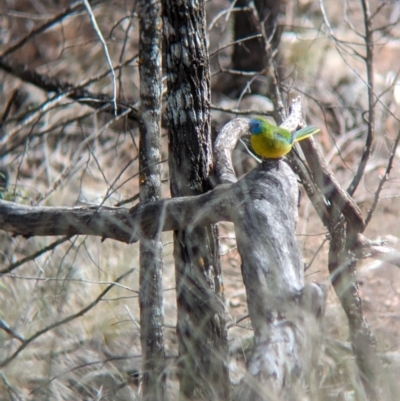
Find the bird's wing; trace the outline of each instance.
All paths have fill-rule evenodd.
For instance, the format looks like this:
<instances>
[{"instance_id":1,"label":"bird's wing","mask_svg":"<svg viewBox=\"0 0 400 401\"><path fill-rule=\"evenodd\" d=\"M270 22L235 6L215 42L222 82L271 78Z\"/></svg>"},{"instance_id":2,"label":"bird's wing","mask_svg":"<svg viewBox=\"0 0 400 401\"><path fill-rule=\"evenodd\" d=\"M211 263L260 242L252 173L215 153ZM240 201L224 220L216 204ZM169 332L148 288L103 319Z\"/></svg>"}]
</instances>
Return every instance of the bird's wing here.
<instances>
[{"instance_id":1,"label":"bird's wing","mask_svg":"<svg viewBox=\"0 0 400 401\"><path fill-rule=\"evenodd\" d=\"M292 143L294 138L292 133L290 137L288 137L284 135L280 132L279 131L275 131L273 135L274 135L274 137L281 141L288 143Z\"/></svg>"}]
</instances>

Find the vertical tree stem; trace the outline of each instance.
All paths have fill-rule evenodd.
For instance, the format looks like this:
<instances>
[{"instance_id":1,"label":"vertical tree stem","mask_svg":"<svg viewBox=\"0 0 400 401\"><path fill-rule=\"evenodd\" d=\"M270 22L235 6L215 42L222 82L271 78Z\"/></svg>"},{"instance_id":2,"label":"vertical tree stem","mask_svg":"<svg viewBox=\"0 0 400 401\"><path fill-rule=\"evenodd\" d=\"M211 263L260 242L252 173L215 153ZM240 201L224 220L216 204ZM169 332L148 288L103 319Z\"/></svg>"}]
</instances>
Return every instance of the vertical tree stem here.
<instances>
[{"instance_id":1,"label":"vertical tree stem","mask_svg":"<svg viewBox=\"0 0 400 401\"><path fill-rule=\"evenodd\" d=\"M139 65L140 79L141 114L139 122L140 130L139 161L139 170L140 202L150 202L159 200L161 196L160 151L161 105L162 84L161 65L161 43L162 31L161 4L160 0L140 0L138 4L140 11L140 30L139 51L140 61ZM164 316L163 311L162 274L162 242L161 231L150 237L143 239L140 243L140 293L139 297L141 329L141 342L143 358L143 365L142 386L143 400L166 400L166 375L164 370L165 356L163 333Z\"/></svg>"},{"instance_id":2,"label":"vertical tree stem","mask_svg":"<svg viewBox=\"0 0 400 401\"><path fill-rule=\"evenodd\" d=\"M208 179L212 161L210 119L210 77L205 28L204 2L200 0L183 0L178 2L171 0L163 0L163 12L166 49L166 64L168 88L167 116L169 123L169 161L172 196L189 196L201 194L208 190ZM229 400L229 380L226 362L227 352L227 343L224 314L222 280L216 226L207 227L188 227L185 231L174 232L174 248L177 294L178 318L177 326L180 356L179 370L180 386L180 399Z\"/></svg>"}]
</instances>

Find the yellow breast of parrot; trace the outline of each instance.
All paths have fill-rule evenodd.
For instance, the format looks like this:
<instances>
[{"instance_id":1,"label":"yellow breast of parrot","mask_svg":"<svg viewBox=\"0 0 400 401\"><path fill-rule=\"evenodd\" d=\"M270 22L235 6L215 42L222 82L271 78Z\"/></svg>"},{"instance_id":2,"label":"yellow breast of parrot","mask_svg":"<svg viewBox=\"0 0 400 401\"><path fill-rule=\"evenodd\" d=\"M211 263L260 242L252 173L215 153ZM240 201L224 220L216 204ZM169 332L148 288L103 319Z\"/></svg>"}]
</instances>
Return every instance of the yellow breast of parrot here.
<instances>
[{"instance_id":1,"label":"yellow breast of parrot","mask_svg":"<svg viewBox=\"0 0 400 401\"><path fill-rule=\"evenodd\" d=\"M264 158L279 158L283 156L288 153L291 149L292 145L271 135L271 136L260 134L255 135L253 134L250 139L251 144L253 149L256 154Z\"/></svg>"}]
</instances>

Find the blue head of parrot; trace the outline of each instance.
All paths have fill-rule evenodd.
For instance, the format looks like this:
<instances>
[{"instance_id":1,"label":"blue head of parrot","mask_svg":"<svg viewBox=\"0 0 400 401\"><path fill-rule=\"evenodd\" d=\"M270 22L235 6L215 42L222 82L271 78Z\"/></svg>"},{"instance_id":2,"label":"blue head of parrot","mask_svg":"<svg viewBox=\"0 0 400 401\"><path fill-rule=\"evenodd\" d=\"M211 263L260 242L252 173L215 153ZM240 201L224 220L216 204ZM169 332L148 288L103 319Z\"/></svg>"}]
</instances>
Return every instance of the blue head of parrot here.
<instances>
[{"instance_id":1,"label":"blue head of parrot","mask_svg":"<svg viewBox=\"0 0 400 401\"><path fill-rule=\"evenodd\" d=\"M250 133L254 135L260 134L262 132L263 128L263 123L260 119L254 118L249 121Z\"/></svg>"}]
</instances>

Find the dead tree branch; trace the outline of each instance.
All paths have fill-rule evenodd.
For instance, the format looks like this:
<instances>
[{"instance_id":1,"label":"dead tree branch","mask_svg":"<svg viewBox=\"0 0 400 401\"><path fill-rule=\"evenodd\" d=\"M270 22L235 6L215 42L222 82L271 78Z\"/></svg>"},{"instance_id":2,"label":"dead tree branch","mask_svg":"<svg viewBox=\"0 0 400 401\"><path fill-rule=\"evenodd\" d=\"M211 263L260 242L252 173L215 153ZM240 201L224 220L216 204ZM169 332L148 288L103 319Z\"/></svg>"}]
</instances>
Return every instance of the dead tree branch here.
<instances>
[{"instance_id":1,"label":"dead tree branch","mask_svg":"<svg viewBox=\"0 0 400 401\"><path fill-rule=\"evenodd\" d=\"M11 46L7 48L4 52L0 54L0 58L5 57L16 51L24 46L28 41L33 39L38 35L44 32L53 27L57 24L62 22L66 18L72 15L83 11L84 9L82 2L79 0L74 2L66 9L60 13L56 15L51 19L45 23L39 26L34 29L27 35L22 38ZM98 0L92 1L92 6L93 6L101 2Z\"/></svg>"},{"instance_id":2,"label":"dead tree branch","mask_svg":"<svg viewBox=\"0 0 400 401\"><path fill-rule=\"evenodd\" d=\"M59 94L66 93L66 97L93 108L96 109L106 106L105 111L114 114L113 99L106 95L105 94L93 93L84 88L85 85L74 85L68 82L64 82L60 81L55 78L44 75L32 70L28 69L26 65L14 62L7 58L0 57L0 68L22 80L22 81L30 83L47 92L53 92ZM129 107L130 111L127 115L127 118L131 120L137 121L138 117L138 113L136 109ZM124 111L128 106L124 105L118 108L117 115Z\"/></svg>"}]
</instances>

